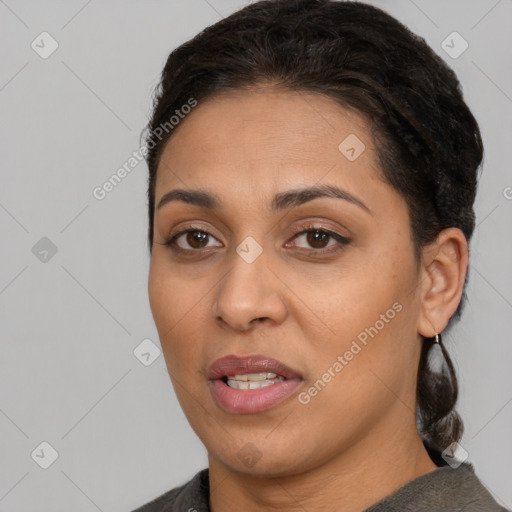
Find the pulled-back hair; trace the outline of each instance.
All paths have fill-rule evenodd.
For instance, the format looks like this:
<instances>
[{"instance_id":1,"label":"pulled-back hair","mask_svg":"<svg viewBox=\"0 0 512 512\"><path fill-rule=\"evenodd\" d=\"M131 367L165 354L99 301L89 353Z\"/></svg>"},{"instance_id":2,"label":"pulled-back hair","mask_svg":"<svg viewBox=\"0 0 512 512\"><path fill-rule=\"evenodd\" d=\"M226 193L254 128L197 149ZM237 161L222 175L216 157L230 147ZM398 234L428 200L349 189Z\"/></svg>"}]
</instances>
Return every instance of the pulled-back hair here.
<instances>
[{"instance_id":1,"label":"pulled-back hair","mask_svg":"<svg viewBox=\"0 0 512 512\"><path fill-rule=\"evenodd\" d=\"M192 98L200 103L219 93L252 88L261 84L292 91L314 92L330 97L346 108L355 109L368 120L375 143L383 178L403 196L408 204L415 255L419 263L422 248L435 239L442 229L453 227L460 228L469 242L475 226L474 204L477 182L477 170L484 154L478 124L464 101L460 85L455 74L424 41L395 19L378 8L362 3L325 0L266 0L253 3L206 29L171 53L163 70L160 83L155 94L153 113L147 128L147 142L149 229L148 234L150 253L153 241L153 224L157 167L164 147L174 130L157 129L169 122L171 116ZM430 456L437 465L445 465L440 452L462 436L463 424L455 409L458 392L455 370L445 347L440 345L446 361L442 371L436 372L429 365L432 341L424 337L417 379L417 426ZM451 320L460 316L463 300Z\"/></svg>"}]
</instances>

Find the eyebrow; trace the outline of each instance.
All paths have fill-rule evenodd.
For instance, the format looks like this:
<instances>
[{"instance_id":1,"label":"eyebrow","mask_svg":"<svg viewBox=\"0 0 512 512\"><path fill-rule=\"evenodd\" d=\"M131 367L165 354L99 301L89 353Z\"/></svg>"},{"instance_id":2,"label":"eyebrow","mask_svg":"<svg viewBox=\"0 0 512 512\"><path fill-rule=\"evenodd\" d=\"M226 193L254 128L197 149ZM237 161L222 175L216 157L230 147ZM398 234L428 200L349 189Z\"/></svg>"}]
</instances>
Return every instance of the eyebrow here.
<instances>
[{"instance_id":1,"label":"eyebrow","mask_svg":"<svg viewBox=\"0 0 512 512\"><path fill-rule=\"evenodd\" d=\"M310 187L282 192L275 195L271 203L271 210L275 211L279 211L298 206L318 198L326 197L344 200L355 205L372 214L371 210L359 199L344 190L332 185L319 185ZM198 190L175 189L164 194L157 205L157 210L170 202L179 201L205 208L219 211L222 207L222 202L218 196L206 191Z\"/></svg>"}]
</instances>

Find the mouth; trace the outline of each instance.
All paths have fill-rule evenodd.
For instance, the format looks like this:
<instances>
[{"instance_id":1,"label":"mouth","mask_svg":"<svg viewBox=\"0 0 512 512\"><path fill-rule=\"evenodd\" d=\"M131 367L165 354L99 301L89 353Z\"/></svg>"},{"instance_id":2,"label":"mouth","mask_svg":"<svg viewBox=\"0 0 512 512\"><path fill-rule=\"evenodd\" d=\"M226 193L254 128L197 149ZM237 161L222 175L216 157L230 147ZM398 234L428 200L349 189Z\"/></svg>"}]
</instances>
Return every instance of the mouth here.
<instances>
[{"instance_id":1,"label":"mouth","mask_svg":"<svg viewBox=\"0 0 512 512\"><path fill-rule=\"evenodd\" d=\"M257 355L242 357L231 355L217 360L212 365L208 374L212 395L217 404L226 411L238 413L257 413L274 407L292 395L303 380L299 374L278 360L265 356Z\"/></svg>"},{"instance_id":2,"label":"mouth","mask_svg":"<svg viewBox=\"0 0 512 512\"><path fill-rule=\"evenodd\" d=\"M230 387L234 389L243 390L261 389L276 384L274 383L282 382L287 379L284 377L271 372L263 372L259 373L252 373L230 376L226 376L222 378L222 381Z\"/></svg>"}]
</instances>

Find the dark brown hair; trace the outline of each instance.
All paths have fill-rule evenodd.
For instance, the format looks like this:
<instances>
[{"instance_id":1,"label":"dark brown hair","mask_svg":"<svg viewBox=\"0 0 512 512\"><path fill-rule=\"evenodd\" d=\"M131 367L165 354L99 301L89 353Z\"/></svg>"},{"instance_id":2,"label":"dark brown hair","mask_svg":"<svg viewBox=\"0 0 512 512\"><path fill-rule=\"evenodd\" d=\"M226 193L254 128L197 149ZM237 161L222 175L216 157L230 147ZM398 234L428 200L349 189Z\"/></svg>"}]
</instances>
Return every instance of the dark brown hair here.
<instances>
[{"instance_id":1,"label":"dark brown hair","mask_svg":"<svg viewBox=\"0 0 512 512\"><path fill-rule=\"evenodd\" d=\"M147 129L149 180L148 191L149 225L148 239L150 251L153 241L153 225L156 173L162 151L174 130L159 130L174 113L193 98L200 103L219 93L267 84L287 90L315 92L332 98L344 107L356 109L370 121L384 180L393 186L407 201L411 220L411 231L418 262L422 247L434 240L441 230L450 227L460 228L469 242L475 226L473 206L477 183L477 170L482 160L483 147L478 125L464 101L460 85L454 73L423 40L381 9L362 3L325 0L267 0L253 3L206 29L171 53L166 63L155 95L153 113ZM444 345L439 346L445 359L441 371L434 371L429 364L433 344L424 337L417 379L417 426L427 450L436 464L445 465L440 452L462 436L463 424L454 408L458 392L455 370ZM452 320L461 316L462 300Z\"/></svg>"}]
</instances>

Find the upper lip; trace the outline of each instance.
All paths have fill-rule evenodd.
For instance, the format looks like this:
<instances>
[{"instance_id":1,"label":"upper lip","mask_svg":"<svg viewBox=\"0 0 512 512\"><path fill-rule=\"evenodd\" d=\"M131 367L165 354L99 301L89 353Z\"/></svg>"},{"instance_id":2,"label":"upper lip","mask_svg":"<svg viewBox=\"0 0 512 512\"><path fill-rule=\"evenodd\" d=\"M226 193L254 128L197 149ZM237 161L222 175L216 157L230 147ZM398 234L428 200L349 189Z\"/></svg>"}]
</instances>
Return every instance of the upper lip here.
<instances>
[{"instance_id":1,"label":"upper lip","mask_svg":"<svg viewBox=\"0 0 512 512\"><path fill-rule=\"evenodd\" d=\"M252 373L268 372L275 373L288 379L300 378L299 374L281 362L273 358L263 355L238 356L234 355L229 355L218 359L211 365L208 375L211 380L220 379L230 376Z\"/></svg>"}]
</instances>

